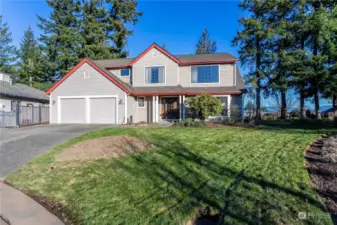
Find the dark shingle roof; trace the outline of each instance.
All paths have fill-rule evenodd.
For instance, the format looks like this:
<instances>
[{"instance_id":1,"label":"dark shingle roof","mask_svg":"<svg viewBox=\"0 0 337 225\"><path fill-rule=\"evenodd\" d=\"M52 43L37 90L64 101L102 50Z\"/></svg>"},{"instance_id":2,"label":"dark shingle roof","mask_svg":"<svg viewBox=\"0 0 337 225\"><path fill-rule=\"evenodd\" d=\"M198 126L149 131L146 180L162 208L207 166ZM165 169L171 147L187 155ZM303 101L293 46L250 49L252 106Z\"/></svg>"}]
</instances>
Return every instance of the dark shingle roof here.
<instances>
[{"instance_id":1,"label":"dark shingle roof","mask_svg":"<svg viewBox=\"0 0 337 225\"><path fill-rule=\"evenodd\" d=\"M124 67L129 65L129 63L134 59L132 58L122 58L118 59L114 59L100 60L92 60L92 62L97 63L101 66L105 68L112 67Z\"/></svg>"},{"instance_id":2,"label":"dark shingle roof","mask_svg":"<svg viewBox=\"0 0 337 225\"><path fill-rule=\"evenodd\" d=\"M41 100L49 100L49 97L42 91L32 87L26 86L28 85L16 83L11 85L9 82L4 81L0 81L0 94L10 96L23 98Z\"/></svg>"},{"instance_id":3,"label":"dark shingle roof","mask_svg":"<svg viewBox=\"0 0 337 225\"><path fill-rule=\"evenodd\" d=\"M214 53L212 54L193 54L177 55L173 55L177 58L183 63L202 62L206 62L204 63L215 61L219 61L234 60L238 59L232 55L228 53ZM101 66L105 68L114 67L125 67L129 65L130 63L134 58L119 58L121 59L116 59L96 60L91 60L95 63L97 63Z\"/></svg>"},{"instance_id":4,"label":"dark shingle roof","mask_svg":"<svg viewBox=\"0 0 337 225\"><path fill-rule=\"evenodd\" d=\"M223 61L230 60L234 60L238 59L236 58L232 55L228 53L215 53L211 54L198 54L180 55L175 55L176 58L185 63L194 62L198 62L203 61L201 62L214 61Z\"/></svg>"}]
</instances>

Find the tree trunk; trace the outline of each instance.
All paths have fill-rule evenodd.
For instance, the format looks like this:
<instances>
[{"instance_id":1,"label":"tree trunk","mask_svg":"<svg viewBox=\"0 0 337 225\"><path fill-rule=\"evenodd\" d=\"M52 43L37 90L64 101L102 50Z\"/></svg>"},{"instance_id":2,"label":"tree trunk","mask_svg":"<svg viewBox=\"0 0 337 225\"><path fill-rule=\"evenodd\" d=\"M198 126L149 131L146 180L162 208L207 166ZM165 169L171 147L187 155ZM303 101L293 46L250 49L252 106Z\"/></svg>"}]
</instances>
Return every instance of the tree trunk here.
<instances>
[{"instance_id":1,"label":"tree trunk","mask_svg":"<svg viewBox=\"0 0 337 225\"><path fill-rule=\"evenodd\" d=\"M281 89L281 119L286 119L287 115L287 110L286 97L286 93L284 89Z\"/></svg>"},{"instance_id":2,"label":"tree trunk","mask_svg":"<svg viewBox=\"0 0 337 225\"><path fill-rule=\"evenodd\" d=\"M336 120L337 118L337 94L334 94L333 97L333 103L332 101L333 107L333 115Z\"/></svg>"},{"instance_id":3,"label":"tree trunk","mask_svg":"<svg viewBox=\"0 0 337 225\"><path fill-rule=\"evenodd\" d=\"M319 101L319 94L317 88L315 88L314 93L314 97L315 109L316 117L317 119L321 119L321 116L319 110L320 106Z\"/></svg>"},{"instance_id":4,"label":"tree trunk","mask_svg":"<svg viewBox=\"0 0 337 225\"><path fill-rule=\"evenodd\" d=\"M305 113L304 104L304 92L302 88L300 91L300 119L302 120L306 117Z\"/></svg>"},{"instance_id":5,"label":"tree trunk","mask_svg":"<svg viewBox=\"0 0 337 225\"><path fill-rule=\"evenodd\" d=\"M261 113L260 109L261 109L260 92L260 88L257 88L256 91L256 112L255 119L257 120L261 120Z\"/></svg>"},{"instance_id":6,"label":"tree trunk","mask_svg":"<svg viewBox=\"0 0 337 225\"><path fill-rule=\"evenodd\" d=\"M256 98L256 112L255 119L257 120L261 120L261 97L260 99L261 91L261 87L260 74L259 70L261 65L261 61L260 46L260 41L258 36L256 39L256 75L257 81Z\"/></svg>"}]
</instances>

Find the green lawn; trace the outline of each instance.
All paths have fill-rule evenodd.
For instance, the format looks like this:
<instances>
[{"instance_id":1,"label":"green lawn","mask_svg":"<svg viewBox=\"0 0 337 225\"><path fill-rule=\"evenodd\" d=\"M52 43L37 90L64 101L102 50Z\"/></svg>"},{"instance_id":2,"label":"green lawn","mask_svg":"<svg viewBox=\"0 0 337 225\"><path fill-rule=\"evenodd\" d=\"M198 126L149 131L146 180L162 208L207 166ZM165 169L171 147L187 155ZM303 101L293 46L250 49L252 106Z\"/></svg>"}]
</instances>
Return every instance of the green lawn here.
<instances>
[{"instance_id":1,"label":"green lawn","mask_svg":"<svg viewBox=\"0 0 337 225\"><path fill-rule=\"evenodd\" d=\"M22 190L47 197L65 205L67 216L74 224L183 224L195 215L196 209L209 206L215 212L223 213L225 224L333 224L310 184L309 176L304 165L304 152L311 142L321 135L317 130L300 130L293 129L281 130L233 128L223 129L183 128L116 128L96 131L74 139L55 148L46 154L35 159L25 166L11 174L6 180ZM102 159L84 163L80 162L63 163L54 161L55 154L64 148L82 140L109 135L126 135L139 137L150 141L156 146L155 150L139 153L118 159ZM297 220L298 212L309 212L310 216L308 220Z\"/></svg>"}]
</instances>

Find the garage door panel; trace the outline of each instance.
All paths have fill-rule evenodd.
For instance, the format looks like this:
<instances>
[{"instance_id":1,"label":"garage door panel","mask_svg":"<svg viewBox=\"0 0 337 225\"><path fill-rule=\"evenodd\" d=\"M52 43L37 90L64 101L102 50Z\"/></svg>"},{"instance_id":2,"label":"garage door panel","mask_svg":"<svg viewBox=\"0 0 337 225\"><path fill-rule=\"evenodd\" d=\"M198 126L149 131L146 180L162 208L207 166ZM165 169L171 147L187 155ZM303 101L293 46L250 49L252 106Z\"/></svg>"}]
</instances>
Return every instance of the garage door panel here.
<instances>
[{"instance_id":1,"label":"garage door panel","mask_svg":"<svg viewBox=\"0 0 337 225\"><path fill-rule=\"evenodd\" d=\"M60 100L61 114L61 123L67 123L72 124L77 123L81 124L82 123L86 123L86 99L84 98L65 98Z\"/></svg>"},{"instance_id":2,"label":"garage door panel","mask_svg":"<svg viewBox=\"0 0 337 225\"><path fill-rule=\"evenodd\" d=\"M104 98L91 98L89 99L90 103L90 123L95 124L115 124L116 122L116 98L114 97L108 97Z\"/></svg>"}]
</instances>

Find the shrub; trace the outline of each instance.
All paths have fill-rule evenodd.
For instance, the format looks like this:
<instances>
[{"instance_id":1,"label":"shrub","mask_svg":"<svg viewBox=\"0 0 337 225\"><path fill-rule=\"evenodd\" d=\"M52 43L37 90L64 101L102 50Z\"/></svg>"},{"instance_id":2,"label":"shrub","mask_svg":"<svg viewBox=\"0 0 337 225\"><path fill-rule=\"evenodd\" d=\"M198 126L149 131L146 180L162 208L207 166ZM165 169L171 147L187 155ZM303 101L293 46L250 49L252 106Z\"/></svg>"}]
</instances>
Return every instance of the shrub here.
<instances>
[{"instance_id":1,"label":"shrub","mask_svg":"<svg viewBox=\"0 0 337 225\"><path fill-rule=\"evenodd\" d=\"M193 120L192 118L188 118L184 120L183 120L178 123L178 126L183 127L204 127L205 125L205 121L203 120Z\"/></svg>"},{"instance_id":2,"label":"shrub","mask_svg":"<svg viewBox=\"0 0 337 225\"><path fill-rule=\"evenodd\" d=\"M202 120L203 120L210 116L214 116L221 115L222 110L223 110L221 101L217 98L211 95L207 94L203 94L199 96L192 97L186 100L186 102L190 111L193 115L193 116Z\"/></svg>"},{"instance_id":3,"label":"shrub","mask_svg":"<svg viewBox=\"0 0 337 225\"><path fill-rule=\"evenodd\" d=\"M337 136L332 136L325 140L322 149L322 155L324 159L328 160L328 161L333 163L337 163Z\"/></svg>"}]
</instances>

